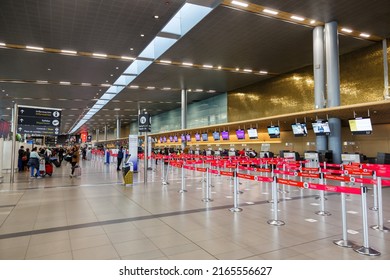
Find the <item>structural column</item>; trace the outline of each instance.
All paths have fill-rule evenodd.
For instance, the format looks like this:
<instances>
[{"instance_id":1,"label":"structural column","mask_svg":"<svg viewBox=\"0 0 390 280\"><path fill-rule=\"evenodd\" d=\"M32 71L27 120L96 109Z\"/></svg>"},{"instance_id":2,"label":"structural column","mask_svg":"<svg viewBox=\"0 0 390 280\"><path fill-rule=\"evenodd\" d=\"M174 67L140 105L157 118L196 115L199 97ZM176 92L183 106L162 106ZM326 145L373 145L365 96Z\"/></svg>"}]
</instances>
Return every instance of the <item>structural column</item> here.
<instances>
[{"instance_id":1,"label":"structural column","mask_svg":"<svg viewBox=\"0 0 390 280\"><path fill-rule=\"evenodd\" d=\"M3 167L3 146L4 142L3 138L0 137L0 183L4 182L3 181L3 177L2 173Z\"/></svg>"},{"instance_id":2,"label":"structural column","mask_svg":"<svg viewBox=\"0 0 390 280\"><path fill-rule=\"evenodd\" d=\"M108 128L107 123L104 127L104 140L107 141L108 137Z\"/></svg>"},{"instance_id":3,"label":"structural column","mask_svg":"<svg viewBox=\"0 0 390 280\"><path fill-rule=\"evenodd\" d=\"M99 140L99 130L97 127L96 132L96 142L100 141Z\"/></svg>"},{"instance_id":4,"label":"structural column","mask_svg":"<svg viewBox=\"0 0 390 280\"><path fill-rule=\"evenodd\" d=\"M116 129L116 138L118 139L120 138L120 134L121 122L118 116L117 120Z\"/></svg>"},{"instance_id":5,"label":"structural column","mask_svg":"<svg viewBox=\"0 0 390 280\"><path fill-rule=\"evenodd\" d=\"M383 39L382 43L383 45L383 57L384 75L384 97L385 99L389 99L390 98L389 93L388 69L388 65L387 46L387 39Z\"/></svg>"},{"instance_id":6,"label":"structural column","mask_svg":"<svg viewBox=\"0 0 390 280\"><path fill-rule=\"evenodd\" d=\"M186 89L182 89L181 92L181 128L182 130L187 128L187 91ZM182 141L182 149L184 149L186 145L186 143Z\"/></svg>"},{"instance_id":7,"label":"structural column","mask_svg":"<svg viewBox=\"0 0 390 280\"><path fill-rule=\"evenodd\" d=\"M324 43L324 28L321 26L316 26L313 31L313 61L314 83L315 107L315 109L321 109L325 107L325 78ZM317 151L323 150L327 150L327 136L323 135L316 135L316 147Z\"/></svg>"},{"instance_id":8,"label":"structural column","mask_svg":"<svg viewBox=\"0 0 390 280\"><path fill-rule=\"evenodd\" d=\"M340 106L340 88L339 65L339 50L338 37L337 22L331 22L325 24L325 41L326 63L327 92L327 106L328 108ZM328 139L328 146L331 151L332 149L334 163L341 163L341 154L342 150L341 135L341 120L338 118L330 118L329 122L331 133Z\"/></svg>"}]
</instances>

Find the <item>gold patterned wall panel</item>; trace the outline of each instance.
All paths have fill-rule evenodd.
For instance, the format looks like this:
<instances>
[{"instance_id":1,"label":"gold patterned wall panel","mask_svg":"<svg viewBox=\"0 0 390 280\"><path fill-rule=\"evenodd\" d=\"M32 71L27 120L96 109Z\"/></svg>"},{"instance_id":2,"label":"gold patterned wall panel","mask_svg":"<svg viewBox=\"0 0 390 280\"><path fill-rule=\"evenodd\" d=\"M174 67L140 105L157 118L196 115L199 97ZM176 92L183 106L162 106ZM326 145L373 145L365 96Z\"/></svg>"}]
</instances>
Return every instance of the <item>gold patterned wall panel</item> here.
<instances>
[{"instance_id":1,"label":"gold patterned wall panel","mask_svg":"<svg viewBox=\"0 0 390 280\"><path fill-rule=\"evenodd\" d=\"M285 114L314 109L314 91L313 70L313 66L308 66L296 71L286 74L237 90L228 93L228 121L232 122L283 114ZM344 55L340 57L340 95L341 105L348 105L376 101L383 99L384 84L383 79L383 64L382 43L377 43L369 47Z\"/></svg>"}]
</instances>

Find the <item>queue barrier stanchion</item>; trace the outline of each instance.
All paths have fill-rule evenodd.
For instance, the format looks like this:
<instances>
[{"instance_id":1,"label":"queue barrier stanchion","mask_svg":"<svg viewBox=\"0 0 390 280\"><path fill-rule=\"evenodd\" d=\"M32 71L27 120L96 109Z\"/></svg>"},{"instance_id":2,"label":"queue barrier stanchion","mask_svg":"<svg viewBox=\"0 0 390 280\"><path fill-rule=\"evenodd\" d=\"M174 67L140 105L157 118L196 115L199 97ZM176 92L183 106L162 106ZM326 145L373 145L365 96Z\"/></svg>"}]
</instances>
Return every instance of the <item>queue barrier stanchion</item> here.
<instances>
[{"instance_id":1,"label":"queue barrier stanchion","mask_svg":"<svg viewBox=\"0 0 390 280\"><path fill-rule=\"evenodd\" d=\"M347 224L346 205L346 196L344 192L341 192L341 202L342 222L342 239L338 240L334 240L333 243L338 246L346 248L351 248L356 245L355 243L349 240L348 239ZM343 186L346 184L343 182L341 182L341 186Z\"/></svg>"},{"instance_id":2,"label":"queue barrier stanchion","mask_svg":"<svg viewBox=\"0 0 390 280\"><path fill-rule=\"evenodd\" d=\"M374 206L370 207L369 209L373 211L378 211L379 208L378 203L378 195L379 185L374 183L373 188L374 194L373 192L374 198ZM377 180L376 172L374 172L373 179L376 180Z\"/></svg>"},{"instance_id":3,"label":"queue barrier stanchion","mask_svg":"<svg viewBox=\"0 0 390 280\"><path fill-rule=\"evenodd\" d=\"M234 190L233 194L234 202L234 207L229 209L229 211L234 212L240 212L244 210L241 208L239 208L238 201L239 190L238 189L238 183L237 170L234 170L233 172Z\"/></svg>"},{"instance_id":4,"label":"queue barrier stanchion","mask_svg":"<svg viewBox=\"0 0 390 280\"><path fill-rule=\"evenodd\" d=\"M184 161L181 166L181 172L182 170L181 179L181 189L177 192L182 193L188 192L187 191L185 187L186 182L185 181L185 174Z\"/></svg>"},{"instance_id":5,"label":"queue barrier stanchion","mask_svg":"<svg viewBox=\"0 0 390 280\"><path fill-rule=\"evenodd\" d=\"M271 189L272 187L271 193L272 191L272 195L271 200L267 200L268 203L274 203L274 197L278 197L276 196L278 195L274 196L274 188L272 183ZM275 172L274 170L276 167L277 166L273 164L269 165L271 166L271 177L274 178L275 178L274 172ZM277 198L276 202L279 203L279 201Z\"/></svg>"},{"instance_id":6,"label":"queue barrier stanchion","mask_svg":"<svg viewBox=\"0 0 390 280\"><path fill-rule=\"evenodd\" d=\"M371 226L372 229L381 231L386 233L390 231L390 229L384 226L383 221L383 210L382 191L382 179L381 177L377 177L377 183L376 185L378 197L378 209L377 213L378 223L379 224Z\"/></svg>"},{"instance_id":7,"label":"queue barrier stanchion","mask_svg":"<svg viewBox=\"0 0 390 280\"><path fill-rule=\"evenodd\" d=\"M379 256L381 253L374 249L369 246L368 230L367 213L367 190L368 190L366 186L362 186L361 188L361 192L362 212L363 232L363 246L354 249L354 251L360 254L366 255L369 256Z\"/></svg>"},{"instance_id":8,"label":"queue barrier stanchion","mask_svg":"<svg viewBox=\"0 0 390 280\"><path fill-rule=\"evenodd\" d=\"M325 192L326 191L322 190L320 192L320 202L321 210L314 213L321 216L330 216L331 214L331 213L325 210ZM320 176L319 180L319 184L323 185L324 183L324 175L325 174L321 173L318 175Z\"/></svg>"},{"instance_id":9,"label":"queue barrier stanchion","mask_svg":"<svg viewBox=\"0 0 390 280\"><path fill-rule=\"evenodd\" d=\"M205 198L202 199L203 202L210 202L214 200L212 199L211 198L211 188L209 180L210 177L209 172L209 168L206 168L206 186L204 190L205 190ZM204 182L203 183L204 185Z\"/></svg>"},{"instance_id":10,"label":"queue barrier stanchion","mask_svg":"<svg viewBox=\"0 0 390 280\"><path fill-rule=\"evenodd\" d=\"M267 221L268 224L275 226L281 226L285 225L285 222L281 220L278 219L278 194L277 187L278 189L277 182L277 177L273 175L272 190L273 209L274 214L273 212L274 219L270 220Z\"/></svg>"},{"instance_id":11,"label":"queue barrier stanchion","mask_svg":"<svg viewBox=\"0 0 390 280\"><path fill-rule=\"evenodd\" d=\"M163 159L163 180L162 184L165 185L169 185L169 183L167 179L168 179L169 165L169 161L167 161L167 164L166 164L165 159ZM165 168L165 165L167 165L167 166L167 168Z\"/></svg>"}]
</instances>

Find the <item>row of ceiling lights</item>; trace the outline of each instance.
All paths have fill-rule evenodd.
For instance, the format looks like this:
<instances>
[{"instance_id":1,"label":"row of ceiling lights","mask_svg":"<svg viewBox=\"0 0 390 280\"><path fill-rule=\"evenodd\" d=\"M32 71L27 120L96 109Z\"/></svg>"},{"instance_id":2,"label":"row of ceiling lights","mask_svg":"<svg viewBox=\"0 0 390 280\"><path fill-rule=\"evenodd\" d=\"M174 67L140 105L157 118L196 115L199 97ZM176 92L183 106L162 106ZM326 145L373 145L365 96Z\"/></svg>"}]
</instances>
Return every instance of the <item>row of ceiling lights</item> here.
<instances>
[{"instance_id":1,"label":"row of ceiling lights","mask_svg":"<svg viewBox=\"0 0 390 280\"><path fill-rule=\"evenodd\" d=\"M286 20L296 23L307 25L314 27L325 24L313 19L308 19L302 16L288 13L268 8L258 5L236 0L230 1L225 0L224 4L228 6L232 5L241 9L250 11L265 15L270 16L277 19ZM339 30L341 32L345 35L350 35L366 39L380 40L383 39L372 35L365 32L361 32L355 31L350 28L340 27Z\"/></svg>"}]
</instances>

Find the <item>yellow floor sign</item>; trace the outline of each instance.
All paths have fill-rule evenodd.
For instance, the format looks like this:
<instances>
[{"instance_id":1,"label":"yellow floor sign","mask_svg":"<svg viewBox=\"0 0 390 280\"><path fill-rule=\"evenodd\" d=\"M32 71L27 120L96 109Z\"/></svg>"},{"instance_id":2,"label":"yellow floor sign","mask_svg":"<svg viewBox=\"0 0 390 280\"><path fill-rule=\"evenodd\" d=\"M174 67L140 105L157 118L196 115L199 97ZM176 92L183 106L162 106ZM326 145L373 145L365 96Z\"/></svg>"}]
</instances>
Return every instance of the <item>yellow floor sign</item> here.
<instances>
[{"instance_id":1,"label":"yellow floor sign","mask_svg":"<svg viewBox=\"0 0 390 280\"><path fill-rule=\"evenodd\" d=\"M133 184L133 173L132 171L128 171L124 177L124 185L131 184Z\"/></svg>"}]
</instances>

